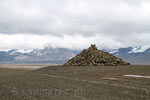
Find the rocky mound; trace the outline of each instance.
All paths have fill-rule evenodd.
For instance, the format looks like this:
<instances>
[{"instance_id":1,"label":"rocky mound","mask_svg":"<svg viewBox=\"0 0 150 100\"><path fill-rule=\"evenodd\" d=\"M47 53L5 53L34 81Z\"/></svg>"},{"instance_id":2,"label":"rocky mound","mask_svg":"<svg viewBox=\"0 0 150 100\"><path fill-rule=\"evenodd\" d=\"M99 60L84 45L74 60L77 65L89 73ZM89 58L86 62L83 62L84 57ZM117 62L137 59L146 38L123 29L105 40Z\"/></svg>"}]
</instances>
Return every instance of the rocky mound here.
<instances>
[{"instance_id":1,"label":"rocky mound","mask_svg":"<svg viewBox=\"0 0 150 100\"><path fill-rule=\"evenodd\" d=\"M110 66L125 65L129 65L129 63L124 61L121 59L116 57L111 54L97 49L95 45L90 45L92 46L87 49L84 49L81 53L71 59L64 64L66 66Z\"/></svg>"}]
</instances>

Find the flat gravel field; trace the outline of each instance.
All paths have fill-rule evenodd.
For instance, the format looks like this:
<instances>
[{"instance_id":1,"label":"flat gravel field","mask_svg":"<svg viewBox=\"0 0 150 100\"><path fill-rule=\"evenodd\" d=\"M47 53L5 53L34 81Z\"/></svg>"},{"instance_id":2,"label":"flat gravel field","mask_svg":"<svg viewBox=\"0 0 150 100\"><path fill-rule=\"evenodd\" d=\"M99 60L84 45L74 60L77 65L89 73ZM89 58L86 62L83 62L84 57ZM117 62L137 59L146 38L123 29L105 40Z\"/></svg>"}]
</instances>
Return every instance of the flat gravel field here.
<instances>
[{"instance_id":1,"label":"flat gravel field","mask_svg":"<svg viewBox=\"0 0 150 100\"><path fill-rule=\"evenodd\" d=\"M45 67L43 64L43 66L36 69L31 67L30 69L28 68L19 69L17 65L17 69L14 68L12 69L10 64L10 68L5 68L3 64L3 67L0 67L0 100L150 100L150 66L146 65L142 65L120 66L104 66L100 67L92 66L85 66L81 67L75 66L51 66Z\"/></svg>"}]
</instances>

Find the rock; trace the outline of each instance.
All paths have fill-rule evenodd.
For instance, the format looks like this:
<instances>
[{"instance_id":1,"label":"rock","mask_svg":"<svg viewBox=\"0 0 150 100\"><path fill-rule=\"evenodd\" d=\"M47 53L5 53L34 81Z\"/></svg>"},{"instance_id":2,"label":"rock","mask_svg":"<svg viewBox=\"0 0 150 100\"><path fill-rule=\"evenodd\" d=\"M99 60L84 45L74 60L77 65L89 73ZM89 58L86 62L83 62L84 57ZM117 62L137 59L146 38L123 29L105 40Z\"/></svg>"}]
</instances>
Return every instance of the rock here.
<instances>
[{"instance_id":1,"label":"rock","mask_svg":"<svg viewBox=\"0 0 150 100\"><path fill-rule=\"evenodd\" d=\"M110 54L107 52L102 51L97 49L96 45L90 45L92 46L87 49L84 49L81 53L71 59L64 64L64 66L110 66L125 65L130 65L129 63L124 61L121 59L116 57L111 54Z\"/></svg>"}]
</instances>

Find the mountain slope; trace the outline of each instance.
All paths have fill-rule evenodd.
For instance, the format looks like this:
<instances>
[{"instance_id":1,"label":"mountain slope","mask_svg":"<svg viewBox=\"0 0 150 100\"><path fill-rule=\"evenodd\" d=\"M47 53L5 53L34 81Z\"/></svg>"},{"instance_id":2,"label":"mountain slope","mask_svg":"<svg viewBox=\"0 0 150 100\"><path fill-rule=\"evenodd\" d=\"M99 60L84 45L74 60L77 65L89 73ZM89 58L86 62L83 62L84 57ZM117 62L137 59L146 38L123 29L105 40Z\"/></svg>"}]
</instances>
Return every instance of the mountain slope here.
<instances>
[{"instance_id":1,"label":"mountain slope","mask_svg":"<svg viewBox=\"0 0 150 100\"><path fill-rule=\"evenodd\" d=\"M114 50L112 50L109 52L116 56L122 59L131 63L132 64L140 64L149 65L150 63L150 47L146 46L144 47L137 47L133 48L133 47L126 48L122 48Z\"/></svg>"},{"instance_id":2,"label":"mountain slope","mask_svg":"<svg viewBox=\"0 0 150 100\"><path fill-rule=\"evenodd\" d=\"M69 59L75 56L76 55L72 50L64 48L58 48L46 47L42 49L28 50L10 50L6 52L7 51L1 51L0 54L0 62L4 62L8 63L6 62L17 63L63 63L67 61Z\"/></svg>"}]
</instances>

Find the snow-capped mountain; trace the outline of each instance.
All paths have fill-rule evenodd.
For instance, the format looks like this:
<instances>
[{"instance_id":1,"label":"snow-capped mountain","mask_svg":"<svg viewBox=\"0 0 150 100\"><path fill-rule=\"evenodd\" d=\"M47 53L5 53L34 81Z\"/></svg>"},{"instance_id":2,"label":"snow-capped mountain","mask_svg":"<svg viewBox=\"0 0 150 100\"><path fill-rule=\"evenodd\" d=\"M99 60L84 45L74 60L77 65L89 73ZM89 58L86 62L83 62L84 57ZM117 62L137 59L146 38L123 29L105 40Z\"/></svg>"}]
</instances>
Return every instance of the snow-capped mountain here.
<instances>
[{"instance_id":1,"label":"snow-capped mountain","mask_svg":"<svg viewBox=\"0 0 150 100\"><path fill-rule=\"evenodd\" d=\"M64 48L55 48L49 47L45 47L42 49L30 49L32 50L24 49L17 49L7 50L7 51L5 50L1 50L0 53L0 62L3 63L7 62L10 63L63 63L67 60L75 56L76 54L72 50Z\"/></svg>"},{"instance_id":2,"label":"snow-capped mountain","mask_svg":"<svg viewBox=\"0 0 150 100\"><path fill-rule=\"evenodd\" d=\"M33 51L33 49L18 49L14 50L13 51L11 50L8 51L11 52L11 56L12 55L16 53L29 53Z\"/></svg>"},{"instance_id":3,"label":"snow-capped mountain","mask_svg":"<svg viewBox=\"0 0 150 100\"><path fill-rule=\"evenodd\" d=\"M121 48L113 50L110 50L109 53L111 53L116 56L123 59L124 60L125 60L131 63L132 64L150 64L150 46L137 46L139 47L135 47Z\"/></svg>"},{"instance_id":4,"label":"snow-capped mountain","mask_svg":"<svg viewBox=\"0 0 150 100\"><path fill-rule=\"evenodd\" d=\"M0 63L52 63L61 64L65 63L68 59L70 59L81 52L81 50L74 50L63 48L53 48L50 46L39 49L10 49L0 50ZM119 48L120 49L109 50L103 49L103 50L113 54L114 55L122 59L131 63L132 64L150 64L150 46L139 46L137 47Z\"/></svg>"},{"instance_id":5,"label":"snow-capped mountain","mask_svg":"<svg viewBox=\"0 0 150 100\"><path fill-rule=\"evenodd\" d=\"M150 50L150 46L139 46L135 47L122 48L111 50L109 50L109 53L115 54L118 53L141 53L146 52L149 48Z\"/></svg>"}]
</instances>

